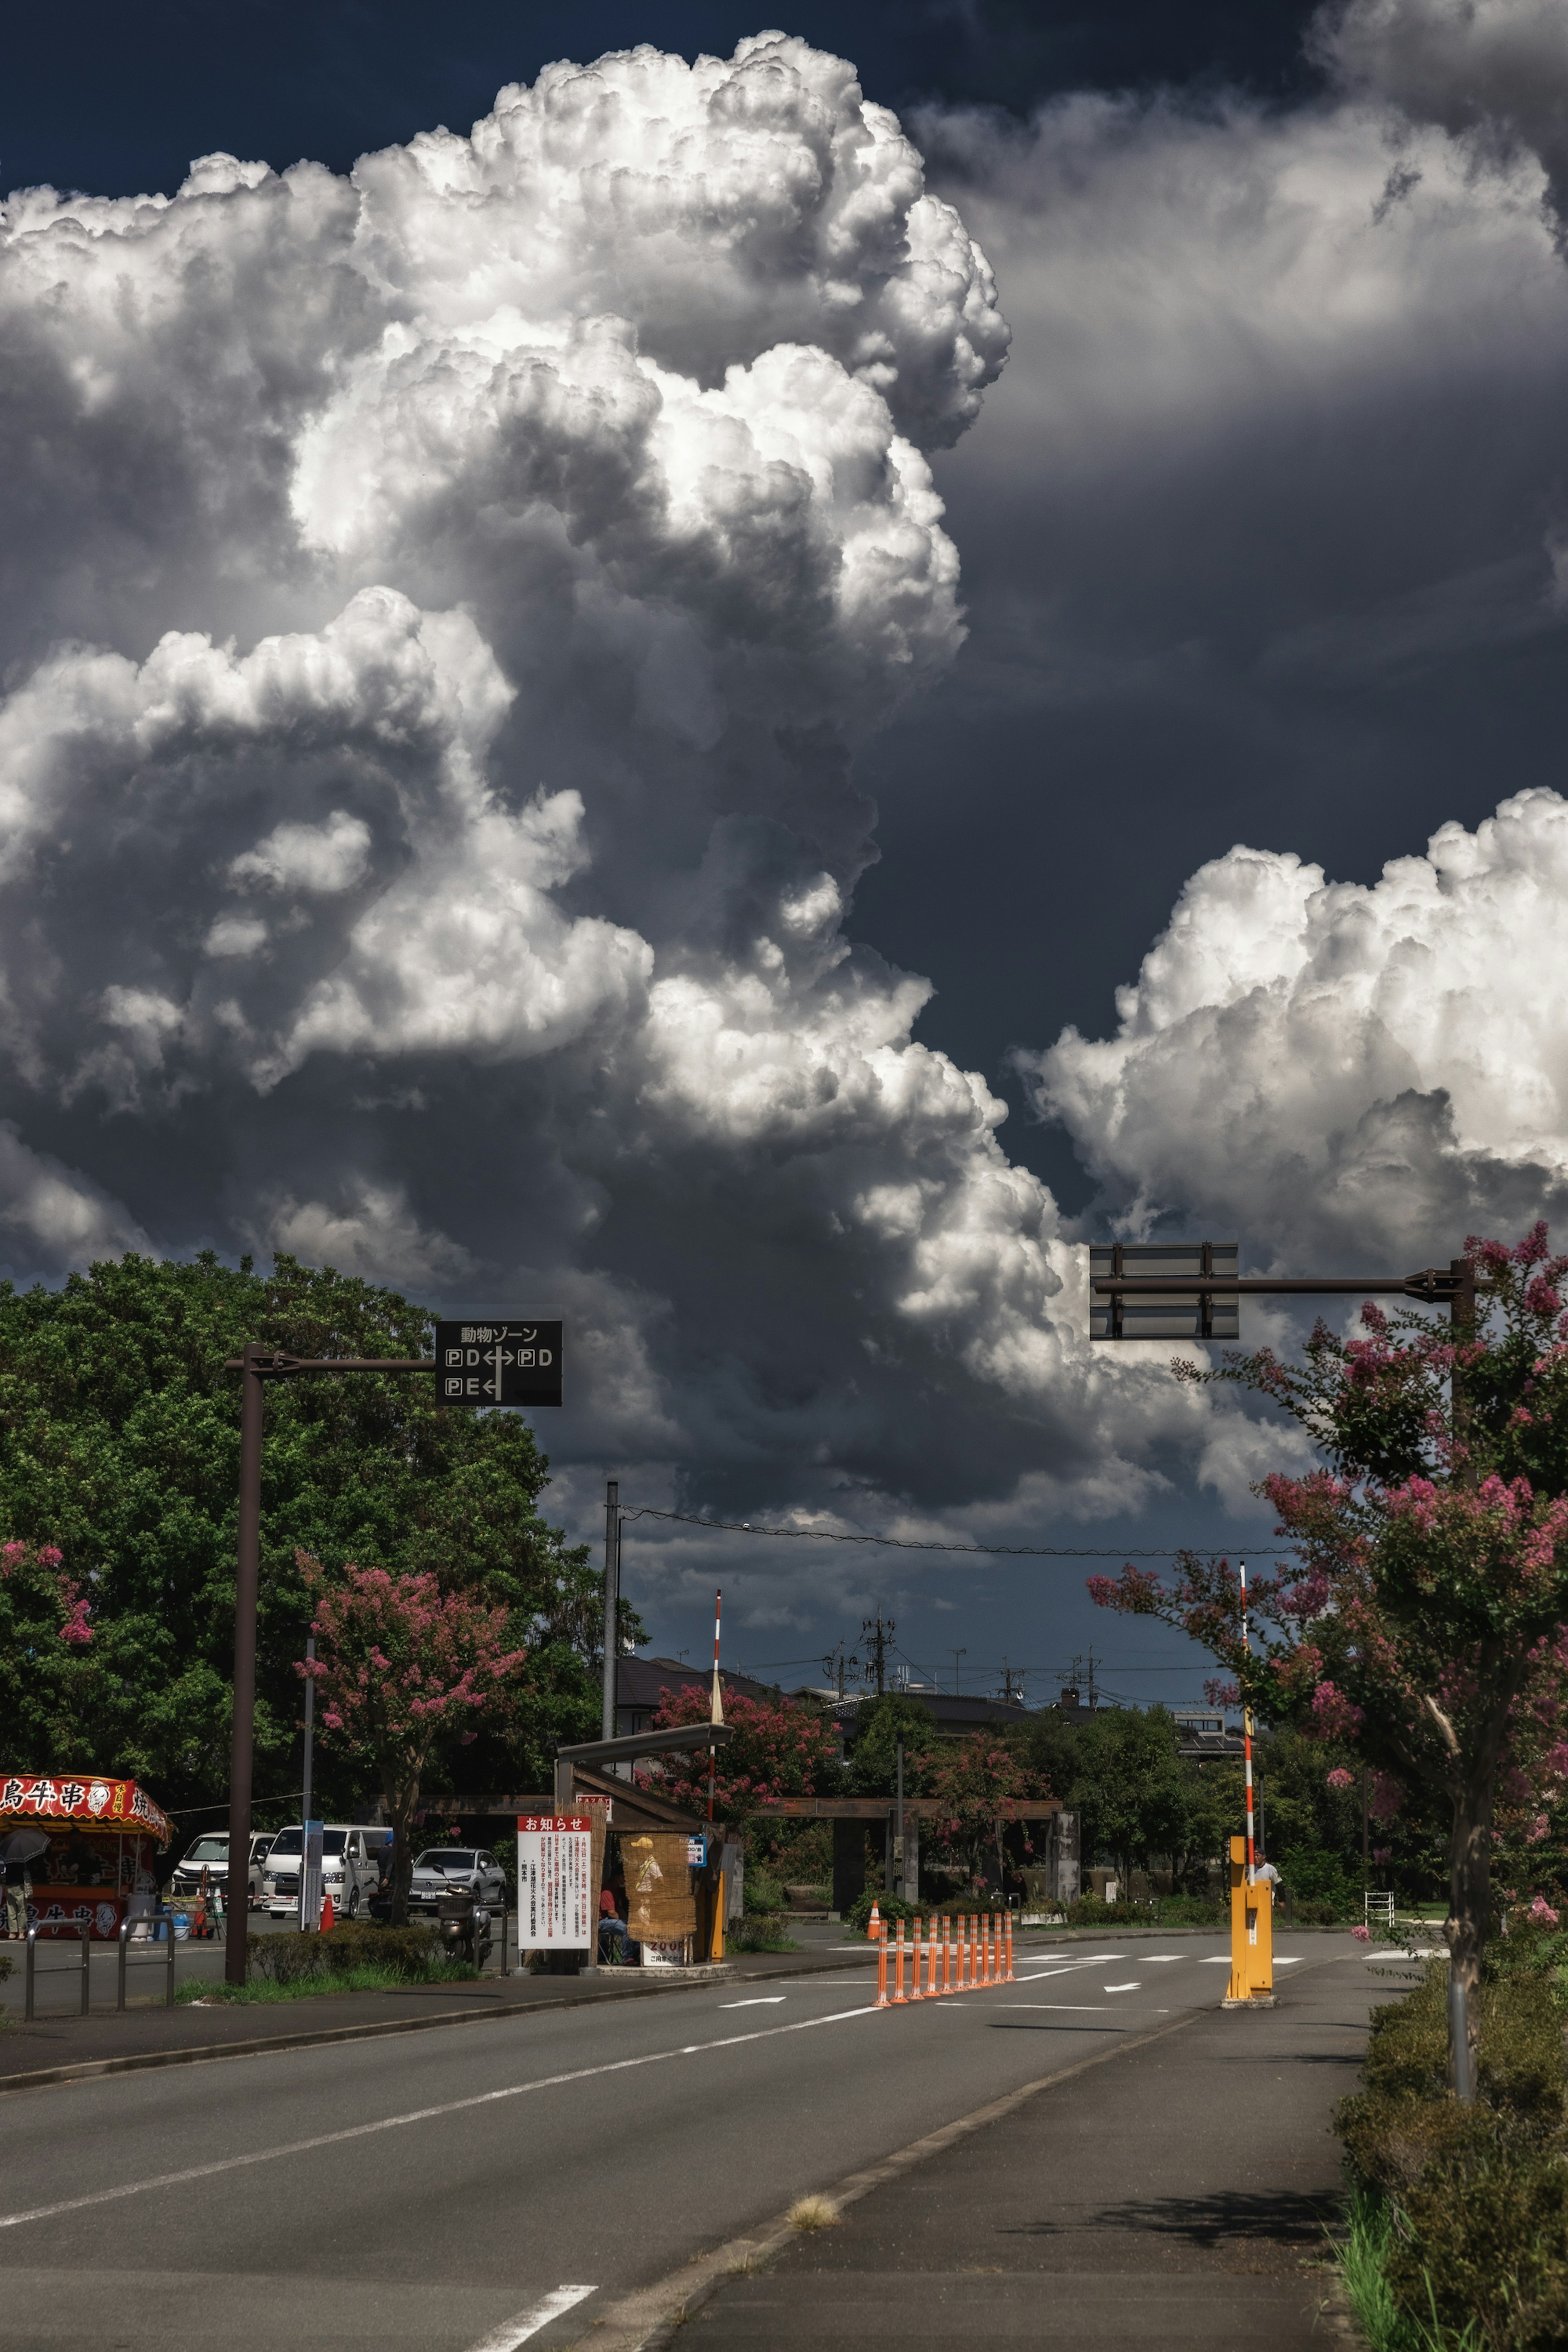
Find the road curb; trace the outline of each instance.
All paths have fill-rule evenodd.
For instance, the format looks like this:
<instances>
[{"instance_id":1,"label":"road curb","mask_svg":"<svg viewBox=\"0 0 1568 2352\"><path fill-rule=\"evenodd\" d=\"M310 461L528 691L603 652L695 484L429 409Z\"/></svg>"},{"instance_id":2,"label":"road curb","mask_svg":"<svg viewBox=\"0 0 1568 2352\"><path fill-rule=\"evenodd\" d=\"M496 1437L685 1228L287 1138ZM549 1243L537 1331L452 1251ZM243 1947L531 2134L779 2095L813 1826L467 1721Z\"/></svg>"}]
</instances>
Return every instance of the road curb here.
<instances>
[{"instance_id":1,"label":"road curb","mask_svg":"<svg viewBox=\"0 0 1568 2352\"><path fill-rule=\"evenodd\" d=\"M797 1963L767 1969L668 1982L654 1981L619 1986L597 1985L589 1990L533 2001L438 2012L432 2015L309 2030L237 2042L132 2053L123 2056L64 2062L57 2066L0 2077L0 2096L123 2074L427 2031L447 2026L470 2025L557 2012L563 2010L709 1990L715 1983L735 1984L829 1972L827 1964L803 1965ZM840 1956L830 1965L840 1968L846 1964Z\"/></svg>"}]
</instances>

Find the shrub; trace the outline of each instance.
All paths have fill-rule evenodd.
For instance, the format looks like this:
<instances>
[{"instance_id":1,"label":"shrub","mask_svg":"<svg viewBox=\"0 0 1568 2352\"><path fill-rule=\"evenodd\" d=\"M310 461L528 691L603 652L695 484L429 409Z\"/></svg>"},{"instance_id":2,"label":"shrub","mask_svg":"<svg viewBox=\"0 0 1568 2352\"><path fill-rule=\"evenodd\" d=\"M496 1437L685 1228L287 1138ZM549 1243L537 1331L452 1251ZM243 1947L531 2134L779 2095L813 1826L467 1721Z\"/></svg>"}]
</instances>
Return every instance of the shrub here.
<instances>
[{"instance_id":1,"label":"shrub","mask_svg":"<svg viewBox=\"0 0 1568 2352\"><path fill-rule=\"evenodd\" d=\"M1335 2119L1355 2177L1387 2201L1388 2224L1378 2243L1388 2289L1409 2321L1431 2320L1494 2352L1558 2352L1568 2340L1568 2139L1563 2129L1568 2083L1555 1938L1521 1934L1489 1945L1479 2000L1478 2096L1470 2105L1455 2102L1447 2088L1447 1969L1436 1962L1412 1994L1376 2011L1373 2022L1362 2092L1342 2102Z\"/></svg>"},{"instance_id":2,"label":"shrub","mask_svg":"<svg viewBox=\"0 0 1568 2352\"><path fill-rule=\"evenodd\" d=\"M285 1985L344 1973L356 1967L371 1967L394 1972L414 1982L426 1977L445 1959L438 1933L428 1924L396 1927L368 1922L344 1922L327 1932L303 1931L247 1937L249 1964L265 1981Z\"/></svg>"},{"instance_id":3,"label":"shrub","mask_svg":"<svg viewBox=\"0 0 1568 2352\"><path fill-rule=\"evenodd\" d=\"M1314 1906L1314 1916L1321 1916L1327 1906L1321 1924L1330 1924L1341 1917L1361 1916L1363 1906L1361 1882L1347 1874L1340 1854L1312 1846L1291 1845L1276 1857L1284 1883L1295 1899L1297 1918L1307 1918L1307 1905Z\"/></svg>"},{"instance_id":4,"label":"shrub","mask_svg":"<svg viewBox=\"0 0 1568 2352\"><path fill-rule=\"evenodd\" d=\"M868 1925L873 1900L882 1918L889 1921L926 1919L944 1916L955 1918L976 1914L984 1916L1005 1913L1009 1907L997 1895L977 1897L969 1895L958 1900L944 1898L914 1903L868 1888L864 1890L847 1915L845 1923L864 1935Z\"/></svg>"}]
</instances>

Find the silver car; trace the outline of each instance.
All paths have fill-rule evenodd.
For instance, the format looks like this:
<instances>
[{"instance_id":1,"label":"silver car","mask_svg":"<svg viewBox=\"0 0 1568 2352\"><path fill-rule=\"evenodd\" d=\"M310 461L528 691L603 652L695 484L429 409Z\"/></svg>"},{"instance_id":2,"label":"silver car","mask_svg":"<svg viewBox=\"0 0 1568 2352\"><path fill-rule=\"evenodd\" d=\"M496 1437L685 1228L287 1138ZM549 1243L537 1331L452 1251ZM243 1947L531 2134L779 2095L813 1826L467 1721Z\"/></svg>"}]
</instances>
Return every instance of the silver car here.
<instances>
[{"instance_id":1,"label":"silver car","mask_svg":"<svg viewBox=\"0 0 1568 2352\"><path fill-rule=\"evenodd\" d=\"M507 1885L504 1873L493 1854L485 1850L443 1847L424 1850L416 1859L409 1897L410 1913L434 1913L443 1896L459 1890L471 1892L479 1905L499 1908L505 1905Z\"/></svg>"}]
</instances>

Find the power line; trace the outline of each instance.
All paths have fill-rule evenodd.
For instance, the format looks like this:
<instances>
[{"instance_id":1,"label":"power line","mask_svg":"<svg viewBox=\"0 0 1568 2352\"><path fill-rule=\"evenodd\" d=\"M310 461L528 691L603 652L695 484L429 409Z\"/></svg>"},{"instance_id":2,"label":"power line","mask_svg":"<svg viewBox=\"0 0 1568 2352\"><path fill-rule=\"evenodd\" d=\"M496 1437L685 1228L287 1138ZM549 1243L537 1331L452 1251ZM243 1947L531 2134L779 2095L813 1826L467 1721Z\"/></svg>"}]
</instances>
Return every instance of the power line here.
<instances>
[{"instance_id":1,"label":"power line","mask_svg":"<svg viewBox=\"0 0 1568 2352\"><path fill-rule=\"evenodd\" d=\"M655 1507L627 1506L621 1511L622 1521L648 1517L728 1532L742 1532L768 1538L866 1544L880 1547L972 1556L1166 1560L1188 1550L1215 1558L1225 1547L1175 1546L1152 1550L1028 1546L993 1547L895 1538L883 1536L725 1522ZM1292 1557L1297 1547L1237 1546L1233 1549L1256 1557Z\"/></svg>"}]
</instances>

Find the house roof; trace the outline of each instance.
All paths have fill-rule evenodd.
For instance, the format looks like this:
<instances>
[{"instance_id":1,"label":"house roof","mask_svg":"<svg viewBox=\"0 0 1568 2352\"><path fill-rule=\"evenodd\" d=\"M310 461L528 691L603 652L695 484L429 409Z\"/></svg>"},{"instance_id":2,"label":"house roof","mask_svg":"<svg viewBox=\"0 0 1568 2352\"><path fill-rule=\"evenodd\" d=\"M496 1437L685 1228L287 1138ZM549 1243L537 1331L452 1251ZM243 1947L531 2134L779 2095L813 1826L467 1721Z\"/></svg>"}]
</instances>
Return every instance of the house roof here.
<instances>
[{"instance_id":1,"label":"house roof","mask_svg":"<svg viewBox=\"0 0 1568 2352\"><path fill-rule=\"evenodd\" d=\"M711 1685L711 1668L696 1667L668 1657L625 1657L617 1662L616 1708L657 1709L662 1692L695 1688L707 1695ZM721 1668L721 1681L723 1691L763 1701L776 1696L776 1687Z\"/></svg>"}]
</instances>

